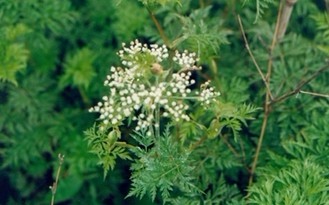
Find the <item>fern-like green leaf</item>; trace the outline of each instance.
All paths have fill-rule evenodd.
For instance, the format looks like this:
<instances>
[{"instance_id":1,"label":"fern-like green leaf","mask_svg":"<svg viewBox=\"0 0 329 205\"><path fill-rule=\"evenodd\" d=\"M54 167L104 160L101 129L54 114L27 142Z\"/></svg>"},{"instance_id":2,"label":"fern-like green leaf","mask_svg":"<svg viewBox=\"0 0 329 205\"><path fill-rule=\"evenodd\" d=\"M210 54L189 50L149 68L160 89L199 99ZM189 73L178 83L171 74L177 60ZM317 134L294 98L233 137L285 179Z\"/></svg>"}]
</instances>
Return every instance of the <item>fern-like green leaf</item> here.
<instances>
[{"instance_id":1,"label":"fern-like green leaf","mask_svg":"<svg viewBox=\"0 0 329 205\"><path fill-rule=\"evenodd\" d=\"M209 6L204 8L193 11L188 17L176 15L179 20L181 21L182 25L181 35L172 43L175 48L184 42L186 45L186 49L196 52L201 59L201 61L205 61L212 57L219 52L220 46L228 43L227 36L229 33L229 31L222 29L220 23L208 20L211 6Z\"/></svg>"},{"instance_id":2,"label":"fern-like green leaf","mask_svg":"<svg viewBox=\"0 0 329 205\"><path fill-rule=\"evenodd\" d=\"M184 193L197 192L197 188L193 184L191 174L193 169L190 165L188 160L189 154L179 143L173 141L173 138L168 133L157 141L152 149L146 152L139 148L134 148L134 153L139 157L132 166L132 187L127 197L134 196L141 198L147 193L154 201L159 190L164 201L168 200L171 196L172 190L177 189Z\"/></svg>"},{"instance_id":3,"label":"fern-like green leaf","mask_svg":"<svg viewBox=\"0 0 329 205\"><path fill-rule=\"evenodd\" d=\"M29 51L24 44L16 40L31 31L23 24L19 24L15 26L4 27L3 29L0 29L0 80L4 81L8 81L16 85L17 85L16 77L16 73L26 68L29 55Z\"/></svg>"},{"instance_id":4,"label":"fern-like green leaf","mask_svg":"<svg viewBox=\"0 0 329 205\"><path fill-rule=\"evenodd\" d=\"M17 85L16 77L16 73L26 68L28 57L29 52L25 47L23 44L20 44L17 43L9 45L1 52L5 54L0 56L0 80L12 82L13 84Z\"/></svg>"},{"instance_id":5,"label":"fern-like green leaf","mask_svg":"<svg viewBox=\"0 0 329 205\"><path fill-rule=\"evenodd\" d=\"M96 56L94 52L87 48L83 48L76 53L72 56L67 59L65 65L65 72L64 76L62 76L61 80L61 84L63 85L72 84L78 87L81 87L88 88L89 85L92 79L96 74L93 65L94 59L95 61Z\"/></svg>"},{"instance_id":6,"label":"fern-like green leaf","mask_svg":"<svg viewBox=\"0 0 329 205\"><path fill-rule=\"evenodd\" d=\"M317 34L318 39L319 43L318 48L322 51L328 55L329 55L329 17L328 13L318 13L317 15L313 15L312 17L316 23L318 31Z\"/></svg>"},{"instance_id":7,"label":"fern-like green leaf","mask_svg":"<svg viewBox=\"0 0 329 205\"><path fill-rule=\"evenodd\" d=\"M316 204L327 205L329 201L329 182L328 178L325 174L328 170L314 163L311 160L307 159L303 161L294 160L280 170L276 170L271 173L265 174L262 177L261 181L257 184L253 185L249 190L250 194L248 204L259 205L280 204L291 205L300 204L311 205Z\"/></svg>"},{"instance_id":8,"label":"fern-like green leaf","mask_svg":"<svg viewBox=\"0 0 329 205\"><path fill-rule=\"evenodd\" d=\"M90 152L97 155L99 159L98 164L102 166L104 170L104 178L105 178L109 170L113 170L115 166L117 158L132 160L126 149L129 145L124 142L119 142L118 140L120 137L120 132L114 129L107 134L105 131L97 130L95 125L85 132L86 139L90 148Z\"/></svg>"},{"instance_id":9,"label":"fern-like green leaf","mask_svg":"<svg viewBox=\"0 0 329 205\"><path fill-rule=\"evenodd\" d=\"M276 1L274 0L256 0L255 3L256 11L256 15L254 23L255 22L256 22L261 18L265 11L265 10L269 8L269 5L274 3ZM244 0L244 4L248 2L250 0Z\"/></svg>"}]
</instances>

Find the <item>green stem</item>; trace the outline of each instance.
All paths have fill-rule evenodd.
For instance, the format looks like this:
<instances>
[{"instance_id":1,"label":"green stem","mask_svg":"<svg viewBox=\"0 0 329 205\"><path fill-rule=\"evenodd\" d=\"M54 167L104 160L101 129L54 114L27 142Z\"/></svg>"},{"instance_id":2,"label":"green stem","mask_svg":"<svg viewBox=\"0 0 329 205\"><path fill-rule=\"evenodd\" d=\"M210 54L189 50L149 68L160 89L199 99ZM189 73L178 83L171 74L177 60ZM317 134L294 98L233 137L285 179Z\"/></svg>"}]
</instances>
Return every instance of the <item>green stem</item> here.
<instances>
[{"instance_id":1,"label":"green stem","mask_svg":"<svg viewBox=\"0 0 329 205\"><path fill-rule=\"evenodd\" d=\"M171 48L170 42L164 31L162 27L157 19L154 14L149 7L146 7L149 14L157 29L159 33L159 34L163 40L165 45L169 48Z\"/></svg>"},{"instance_id":2,"label":"green stem","mask_svg":"<svg viewBox=\"0 0 329 205\"><path fill-rule=\"evenodd\" d=\"M82 97L82 102L83 100L84 105L88 105L89 106L90 105L90 101L88 97L87 96L86 92L85 91L82 87L78 87L79 92L81 97Z\"/></svg>"},{"instance_id":3,"label":"green stem","mask_svg":"<svg viewBox=\"0 0 329 205\"><path fill-rule=\"evenodd\" d=\"M161 138L160 137L160 109L158 106L155 111L155 126L154 124L155 130L155 134L157 139Z\"/></svg>"},{"instance_id":4,"label":"green stem","mask_svg":"<svg viewBox=\"0 0 329 205\"><path fill-rule=\"evenodd\" d=\"M64 160L64 155L60 154L58 155L59 161L59 166L57 170L56 177L55 181L51 187L50 185L50 188L52 192L51 205L54 205L55 197L58 185L59 177L61 171L61 167Z\"/></svg>"}]
</instances>

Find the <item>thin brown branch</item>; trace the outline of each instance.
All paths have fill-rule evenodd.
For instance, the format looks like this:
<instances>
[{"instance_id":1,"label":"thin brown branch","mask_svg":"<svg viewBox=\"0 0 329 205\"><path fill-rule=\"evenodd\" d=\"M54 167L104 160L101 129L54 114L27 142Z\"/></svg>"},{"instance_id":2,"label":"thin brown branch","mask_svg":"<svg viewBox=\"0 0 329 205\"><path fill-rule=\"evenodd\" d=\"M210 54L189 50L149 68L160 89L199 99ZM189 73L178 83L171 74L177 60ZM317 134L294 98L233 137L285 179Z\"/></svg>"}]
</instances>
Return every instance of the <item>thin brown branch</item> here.
<instances>
[{"instance_id":1,"label":"thin brown branch","mask_svg":"<svg viewBox=\"0 0 329 205\"><path fill-rule=\"evenodd\" d=\"M284 37L290 18L293 8L293 7L298 0L285 0L285 3L283 7L282 12L280 16L280 20L278 33L277 36L278 40L282 39Z\"/></svg>"},{"instance_id":2,"label":"thin brown branch","mask_svg":"<svg viewBox=\"0 0 329 205\"><path fill-rule=\"evenodd\" d=\"M274 49L278 39L279 27L280 27L279 25L281 20L281 16L283 5L282 1L280 1L279 9L276 22L275 30L274 35L272 39L271 49L270 47L270 49L272 53Z\"/></svg>"},{"instance_id":3,"label":"thin brown branch","mask_svg":"<svg viewBox=\"0 0 329 205\"><path fill-rule=\"evenodd\" d=\"M312 74L309 78L305 80L301 80L299 84L297 85L295 89L275 99L269 103L265 104L265 113L262 125L261 131L256 150L254 159L252 164L249 181L249 187L253 182L253 180L258 160L258 159L262 144L264 138L267 125L268 118L270 113L271 106L275 103L280 102L286 99L291 96L300 92L302 87L307 84L312 80L329 68L329 65L327 64ZM268 102L268 94L267 97L266 102Z\"/></svg>"},{"instance_id":4,"label":"thin brown branch","mask_svg":"<svg viewBox=\"0 0 329 205\"><path fill-rule=\"evenodd\" d=\"M300 90L299 93L313 95L313 96L322 97L329 98L329 94L325 94L312 92Z\"/></svg>"},{"instance_id":5,"label":"thin brown branch","mask_svg":"<svg viewBox=\"0 0 329 205\"><path fill-rule=\"evenodd\" d=\"M260 152L265 134L266 129L269 115L270 115L271 107L272 106L268 103L273 99L270 89L267 89L264 106L264 116L262 124L261 131L257 144L256 150L252 164L251 171L250 169L249 186L251 186L252 185L254 176L256 169ZM279 30L281 19L282 10L283 6L282 7L282 2L281 0L278 12L276 24L274 34L272 40L271 46L269 50L269 59L267 67L267 70L265 82L269 87L272 70L273 60L273 52L275 47L277 43Z\"/></svg>"},{"instance_id":6,"label":"thin brown branch","mask_svg":"<svg viewBox=\"0 0 329 205\"><path fill-rule=\"evenodd\" d=\"M51 187L50 185L50 188L52 192L51 205L54 205L56 191L57 191L58 184L59 178L60 173L62 164L64 160L64 158L65 156L61 154L58 154L59 164L59 166L57 170L55 181Z\"/></svg>"},{"instance_id":7,"label":"thin brown branch","mask_svg":"<svg viewBox=\"0 0 329 205\"><path fill-rule=\"evenodd\" d=\"M255 172L259 156L260 151L262 146L262 143L264 138L267 125L267 123L269 115L269 110L266 110L265 113L264 118L262 124L260 136L258 141L256 150L254 158L251 169L250 173L249 182L249 186L251 186L252 185ZM265 108L268 107L267 105Z\"/></svg>"},{"instance_id":8,"label":"thin brown branch","mask_svg":"<svg viewBox=\"0 0 329 205\"><path fill-rule=\"evenodd\" d=\"M267 68L266 81L269 86L270 83L270 77L272 72L273 58L273 52L277 42L277 36L279 31L279 27L281 15L282 9L282 2L281 0L278 13L277 18L274 35L273 36L271 46L269 50L269 59ZM273 98L270 92L268 92L267 95L269 95L270 99L272 100Z\"/></svg>"},{"instance_id":9,"label":"thin brown branch","mask_svg":"<svg viewBox=\"0 0 329 205\"><path fill-rule=\"evenodd\" d=\"M295 89L284 94L277 98L272 100L270 103L270 105L272 105L274 104L285 100L291 96L296 94L299 93L302 87L307 84L329 68L329 64L327 64L315 72L308 78L305 80L301 80L298 84Z\"/></svg>"},{"instance_id":10,"label":"thin brown branch","mask_svg":"<svg viewBox=\"0 0 329 205\"><path fill-rule=\"evenodd\" d=\"M238 21L240 28L245 44L245 46L255 66L265 85L267 91L272 97L270 89L265 77L260 68L251 50L249 46L248 40L247 40L246 36L241 20L240 16L238 14L237 19L238 17Z\"/></svg>"},{"instance_id":11,"label":"thin brown branch","mask_svg":"<svg viewBox=\"0 0 329 205\"><path fill-rule=\"evenodd\" d=\"M163 29L156 17L151 9L147 7L147 10L149 14L157 29L159 33L159 34L164 42L165 45L169 48L171 48L170 42Z\"/></svg>"}]
</instances>

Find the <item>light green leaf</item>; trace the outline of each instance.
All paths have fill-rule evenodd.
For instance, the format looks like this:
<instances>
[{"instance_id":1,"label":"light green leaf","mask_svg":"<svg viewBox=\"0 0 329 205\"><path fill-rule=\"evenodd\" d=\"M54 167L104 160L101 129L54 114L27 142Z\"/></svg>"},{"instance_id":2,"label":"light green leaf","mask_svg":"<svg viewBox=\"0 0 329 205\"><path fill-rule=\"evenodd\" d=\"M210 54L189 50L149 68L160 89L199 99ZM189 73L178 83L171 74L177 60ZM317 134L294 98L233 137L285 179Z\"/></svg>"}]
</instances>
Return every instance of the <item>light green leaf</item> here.
<instances>
[{"instance_id":1,"label":"light green leaf","mask_svg":"<svg viewBox=\"0 0 329 205\"><path fill-rule=\"evenodd\" d=\"M94 59L95 61L96 56L94 52L87 48L83 48L76 53L72 56L68 58L67 59L64 66L65 66L65 74L62 76L61 81L61 85L65 86L71 83L75 86L87 88L89 85L92 79L96 74L93 65Z\"/></svg>"},{"instance_id":2,"label":"light green leaf","mask_svg":"<svg viewBox=\"0 0 329 205\"><path fill-rule=\"evenodd\" d=\"M16 73L26 68L28 57L29 52L25 47L23 44L14 43L7 46L4 46L4 50L0 51L0 80L7 81L8 81L16 85L17 85L16 77Z\"/></svg>"}]
</instances>

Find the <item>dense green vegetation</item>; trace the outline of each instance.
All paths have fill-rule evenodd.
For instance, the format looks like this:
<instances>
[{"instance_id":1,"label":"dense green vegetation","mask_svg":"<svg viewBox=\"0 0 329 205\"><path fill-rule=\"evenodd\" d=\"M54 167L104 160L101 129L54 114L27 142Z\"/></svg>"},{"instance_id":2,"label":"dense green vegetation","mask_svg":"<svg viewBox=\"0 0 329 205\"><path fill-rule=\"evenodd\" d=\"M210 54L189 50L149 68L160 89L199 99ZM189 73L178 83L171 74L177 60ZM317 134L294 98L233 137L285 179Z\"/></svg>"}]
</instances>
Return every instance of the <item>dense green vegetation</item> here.
<instances>
[{"instance_id":1,"label":"dense green vegetation","mask_svg":"<svg viewBox=\"0 0 329 205\"><path fill-rule=\"evenodd\" d=\"M240 205L244 204L329 205L329 0L300 0L296 1L276 0L239 1L209 0L111 0L0 0L0 204L50 204L53 196L57 204L114 204L223 204ZM158 88L166 91L167 102L156 99ZM108 106L105 101L114 106L114 116L99 110ZM129 94L133 99L131 110L126 110ZM145 49L135 50L131 47L138 45L136 38ZM133 98L133 94L139 92L141 98ZM142 90L148 90L149 100ZM110 82L122 83L124 87ZM126 80L117 80L116 75ZM124 93L113 92L114 88Z\"/></svg>"}]
</instances>

